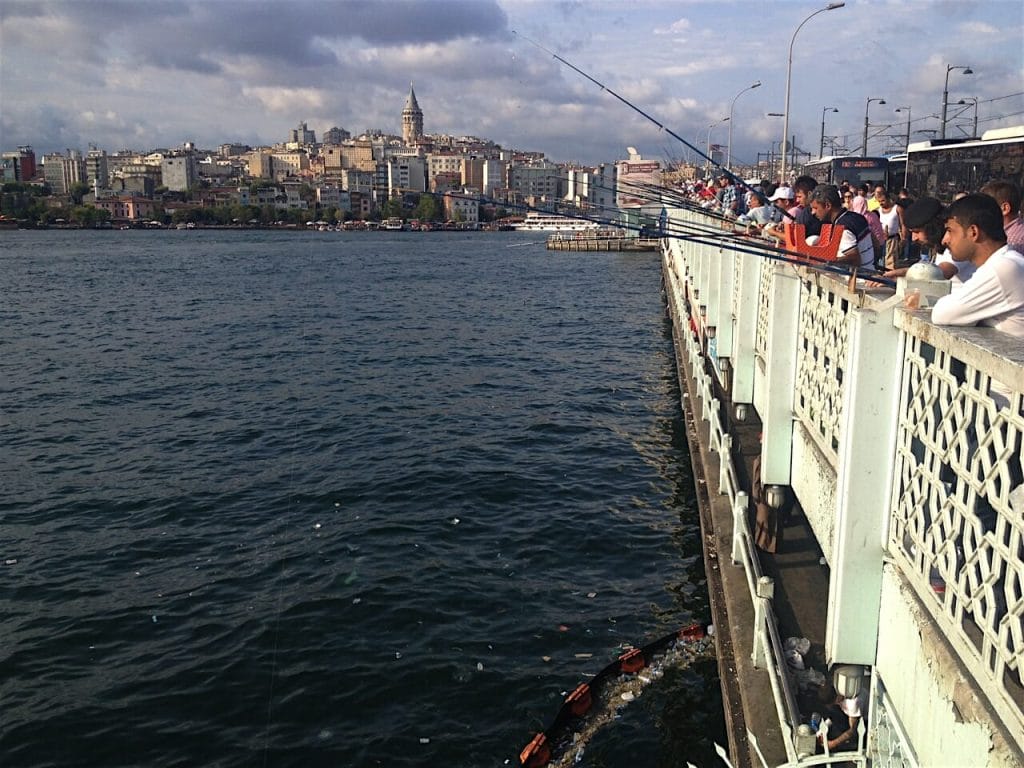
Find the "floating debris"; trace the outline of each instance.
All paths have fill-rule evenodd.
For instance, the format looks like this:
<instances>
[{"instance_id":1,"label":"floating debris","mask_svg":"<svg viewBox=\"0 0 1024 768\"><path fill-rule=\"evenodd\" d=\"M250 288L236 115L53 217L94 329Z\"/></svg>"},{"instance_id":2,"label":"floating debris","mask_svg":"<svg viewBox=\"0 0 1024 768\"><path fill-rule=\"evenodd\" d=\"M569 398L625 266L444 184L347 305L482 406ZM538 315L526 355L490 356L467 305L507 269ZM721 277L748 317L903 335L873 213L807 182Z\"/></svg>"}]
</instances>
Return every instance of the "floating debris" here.
<instances>
[{"instance_id":1,"label":"floating debris","mask_svg":"<svg viewBox=\"0 0 1024 768\"><path fill-rule=\"evenodd\" d=\"M451 519L451 525L457 525L461 522L459 518L455 517Z\"/></svg>"},{"instance_id":2,"label":"floating debris","mask_svg":"<svg viewBox=\"0 0 1024 768\"><path fill-rule=\"evenodd\" d=\"M420 737L419 739L419 743L424 745L430 743L430 738L428 737Z\"/></svg>"},{"instance_id":3,"label":"floating debris","mask_svg":"<svg viewBox=\"0 0 1024 768\"><path fill-rule=\"evenodd\" d=\"M587 744L601 728L618 717L619 710L638 698L646 685L661 678L669 667L688 666L698 660L712 657L715 643L701 625L693 624L642 647L628 649L587 682L582 683L564 698L562 707L548 729L535 735L519 756L519 765L525 768L542 768L549 765L558 768L567 768L579 762Z\"/></svg>"},{"instance_id":4,"label":"floating debris","mask_svg":"<svg viewBox=\"0 0 1024 768\"><path fill-rule=\"evenodd\" d=\"M592 599L596 597L598 593L594 592L589 592L588 594L587 592L587 597Z\"/></svg>"},{"instance_id":5,"label":"floating debris","mask_svg":"<svg viewBox=\"0 0 1024 768\"><path fill-rule=\"evenodd\" d=\"M313 525L314 530L318 530L321 528L321 524L319 523L317 523Z\"/></svg>"}]
</instances>

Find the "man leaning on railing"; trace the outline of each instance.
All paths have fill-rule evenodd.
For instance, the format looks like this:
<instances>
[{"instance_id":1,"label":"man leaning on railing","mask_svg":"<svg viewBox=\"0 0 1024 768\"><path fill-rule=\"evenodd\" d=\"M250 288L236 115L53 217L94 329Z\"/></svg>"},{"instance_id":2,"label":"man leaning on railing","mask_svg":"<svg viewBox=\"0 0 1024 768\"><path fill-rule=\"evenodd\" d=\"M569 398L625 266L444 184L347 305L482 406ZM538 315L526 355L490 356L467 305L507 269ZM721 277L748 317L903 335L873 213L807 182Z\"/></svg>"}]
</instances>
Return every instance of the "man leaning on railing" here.
<instances>
[{"instance_id":1,"label":"man leaning on railing","mask_svg":"<svg viewBox=\"0 0 1024 768\"><path fill-rule=\"evenodd\" d=\"M960 291L941 297L934 305L931 317L934 324L967 326L980 324L993 327L1018 338L1024 338L1024 255L1008 248L1000 207L993 198L983 194L970 194L954 202L945 212L945 234L942 241L956 262L970 261L977 269Z\"/></svg>"}]
</instances>

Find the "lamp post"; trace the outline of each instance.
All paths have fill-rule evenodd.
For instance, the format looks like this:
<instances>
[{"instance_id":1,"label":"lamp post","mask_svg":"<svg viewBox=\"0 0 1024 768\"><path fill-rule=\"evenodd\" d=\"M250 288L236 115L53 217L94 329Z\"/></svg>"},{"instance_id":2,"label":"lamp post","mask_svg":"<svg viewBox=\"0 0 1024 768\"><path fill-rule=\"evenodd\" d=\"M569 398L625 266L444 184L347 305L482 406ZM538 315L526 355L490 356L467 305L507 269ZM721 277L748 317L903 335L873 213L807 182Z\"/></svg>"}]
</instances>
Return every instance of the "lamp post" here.
<instances>
[{"instance_id":1,"label":"lamp post","mask_svg":"<svg viewBox=\"0 0 1024 768\"><path fill-rule=\"evenodd\" d=\"M895 113L906 112L907 114L907 124L905 140L906 147L909 147L911 132L911 106L902 106L895 109Z\"/></svg>"},{"instance_id":2,"label":"lamp post","mask_svg":"<svg viewBox=\"0 0 1024 768\"><path fill-rule=\"evenodd\" d=\"M829 112L837 113L838 109L835 107L825 107L822 112L821 135L819 153L819 160L823 157L825 134L825 114Z\"/></svg>"},{"instance_id":3,"label":"lamp post","mask_svg":"<svg viewBox=\"0 0 1024 768\"><path fill-rule=\"evenodd\" d=\"M761 86L761 82L758 80L751 85L737 93L732 102L730 107L727 146L727 154L726 167L731 170L731 154L732 132L733 121L732 121L734 106L740 95L750 90L757 88Z\"/></svg>"},{"instance_id":4,"label":"lamp post","mask_svg":"<svg viewBox=\"0 0 1024 768\"><path fill-rule=\"evenodd\" d=\"M784 112L783 138L781 148L782 161L781 159L780 183L786 184L786 159L789 125L791 83L793 48L796 37L802 27L813 17L821 13L843 7L846 2L833 2L806 17L794 31L789 47L786 84Z\"/></svg>"},{"instance_id":5,"label":"lamp post","mask_svg":"<svg viewBox=\"0 0 1024 768\"><path fill-rule=\"evenodd\" d=\"M972 138L977 138L978 114L978 103L979 99L976 97L968 97L965 99L958 100L958 105L966 105L969 103L973 103L973 110L974 108L973 119Z\"/></svg>"},{"instance_id":6,"label":"lamp post","mask_svg":"<svg viewBox=\"0 0 1024 768\"><path fill-rule=\"evenodd\" d=\"M870 103L876 102L882 105L886 104L885 100L880 98L868 98L866 101L862 147L862 156L867 156L867 147L869 123L869 119L868 114Z\"/></svg>"},{"instance_id":7,"label":"lamp post","mask_svg":"<svg viewBox=\"0 0 1024 768\"><path fill-rule=\"evenodd\" d=\"M969 66L947 65L946 70L942 102L940 138L946 138L947 111L948 107L948 85L950 72L954 70L962 70L964 75L969 75L974 73Z\"/></svg>"},{"instance_id":8,"label":"lamp post","mask_svg":"<svg viewBox=\"0 0 1024 768\"><path fill-rule=\"evenodd\" d=\"M712 155L710 141L711 133L714 127L730 120L728 116L710 124L709 124L707 132L706 150L706 154L709 159L707 166L707 172L710 173L710 159Z\"/></svg>"}]
</instances>

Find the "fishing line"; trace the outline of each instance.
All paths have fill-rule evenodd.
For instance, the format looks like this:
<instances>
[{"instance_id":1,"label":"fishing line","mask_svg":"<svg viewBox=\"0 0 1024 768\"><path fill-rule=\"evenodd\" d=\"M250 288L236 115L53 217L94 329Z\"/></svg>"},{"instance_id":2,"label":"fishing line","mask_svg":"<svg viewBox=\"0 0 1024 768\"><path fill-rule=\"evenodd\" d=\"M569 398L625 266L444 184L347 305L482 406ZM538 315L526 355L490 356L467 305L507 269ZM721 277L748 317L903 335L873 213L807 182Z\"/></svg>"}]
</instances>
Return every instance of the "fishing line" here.
<instances>
[{"instance_id":1,"label":"fishing line","mask_svg":"<svg viewBox=\"0 0 1024 768\"><path fill-rule=\"evenodd\" d=\"M860 268L851 268L830 260L772 245L765 241L759 241L741 232L721 230L709 225L673 220L666 226L659 226L656 236L695 242L736 252L848 277L858 274ZM641 234L650 233L647 227L617 220L599 217L586 213L571 213L546 210L525 204L504 203L480 196L447 193L450 197L529 212L538 212L569 219L582 220L611 228L637 232ZM873 274L867 279L881 287L896 287L896 281ZM686 208L714 219L715 215L691 203ZM735 220L719 215L716 220L735 226ZM610 188L593 185L602 189Z\"/></svg>"},{"instance_id":2,"label":"fishing line","mask_svg":"<svg viewBox=\"0 0 1024 768\"><path fill-rule=\"evenodd\" d=\"M512 34L521 38L554 58L606 92L656 126L662 131L673 137L723 173L733 183L737 184L748 191L759 194L742 179L734 174L731 170L722 165L709 156L651 115L561 56L555 53L538 42L512 29ZM788 212L784 212L786 216L793 218Z\"/></svg>"}]
</instances>

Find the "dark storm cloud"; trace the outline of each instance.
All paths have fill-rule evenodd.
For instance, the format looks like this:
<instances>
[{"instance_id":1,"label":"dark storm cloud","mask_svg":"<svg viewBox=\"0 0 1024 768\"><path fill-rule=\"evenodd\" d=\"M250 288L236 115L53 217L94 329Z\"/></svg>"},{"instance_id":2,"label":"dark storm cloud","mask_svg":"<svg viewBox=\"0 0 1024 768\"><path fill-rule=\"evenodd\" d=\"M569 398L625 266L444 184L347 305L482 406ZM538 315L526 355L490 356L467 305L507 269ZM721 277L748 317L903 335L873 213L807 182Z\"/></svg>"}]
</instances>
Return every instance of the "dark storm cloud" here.
<instances>
[{"instance_id":1,"label":"dark storm cloud","mask_svg":"<svg viewBox=\"0 0 1024 768\"><path fill-rule=\"evenodd\" d=\"M395 0L391 2L337 2L285 4L274 2L126 2L117 0L35 3L15 3L5 7L4 14L70 21L88 47L90 60L121 51L138 63L164 69L178 69L202 73L222 72L228 58L264 61L299 69L337 66L338 58L328 45L333 42L392 46L440 43L466 38L500 39L507 35L507 15L495 3L478 0Z\"/></svg>"}]
</instances>

